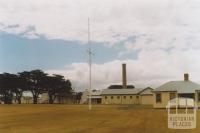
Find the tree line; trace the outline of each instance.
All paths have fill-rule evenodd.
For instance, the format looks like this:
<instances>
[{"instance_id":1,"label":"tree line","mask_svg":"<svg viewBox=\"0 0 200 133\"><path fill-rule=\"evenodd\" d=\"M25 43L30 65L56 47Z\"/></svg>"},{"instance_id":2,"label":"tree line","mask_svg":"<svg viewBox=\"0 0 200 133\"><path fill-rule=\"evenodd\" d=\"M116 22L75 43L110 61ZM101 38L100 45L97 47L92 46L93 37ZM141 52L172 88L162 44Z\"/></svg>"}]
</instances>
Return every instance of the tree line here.
<instances>
[{"instance_id":1,"label":"tree line","mask_svg":"<svg viewBox=\"0 0 200 133\"><path fill-rule=\"evenodd\" d=\"M49 98L48 101L51 104L53 104L55 100L59 95L72 93L72 87L70 80L64 78L64 76L55 74L51 75L49 75L41 70L37 69L38 70L25 71L17 73L18 74L4 73L0 74L0 100L2 101L6 104L12 104L12 102L14 98L16 99L18 104L21 104L21 100L25 91L29 91L32 95L34 104L37 104L38 102L39 95L43 93L47 93Z\"/></svg>"}]
</instances>

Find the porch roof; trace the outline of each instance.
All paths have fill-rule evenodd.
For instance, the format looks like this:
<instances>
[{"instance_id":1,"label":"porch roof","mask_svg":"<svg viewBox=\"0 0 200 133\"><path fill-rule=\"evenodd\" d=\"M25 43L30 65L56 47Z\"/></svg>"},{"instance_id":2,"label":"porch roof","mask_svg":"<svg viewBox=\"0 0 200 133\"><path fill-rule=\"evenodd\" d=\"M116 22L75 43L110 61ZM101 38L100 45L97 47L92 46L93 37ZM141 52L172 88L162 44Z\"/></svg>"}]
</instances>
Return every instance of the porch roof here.
<instances>
[{"instance_id":1,"label":"porch roof","mask_svg":"<svg viewBox=\"0 0 200 133\"><path fill-rule=\"evenodd\" d=\"M177 91L177 93L195 93L196 90L200 90L200 85L191 81L172 81L168 82L155 89L154 91L164 91L162 92L171 91Z\"/></svg>"}]
</instances>

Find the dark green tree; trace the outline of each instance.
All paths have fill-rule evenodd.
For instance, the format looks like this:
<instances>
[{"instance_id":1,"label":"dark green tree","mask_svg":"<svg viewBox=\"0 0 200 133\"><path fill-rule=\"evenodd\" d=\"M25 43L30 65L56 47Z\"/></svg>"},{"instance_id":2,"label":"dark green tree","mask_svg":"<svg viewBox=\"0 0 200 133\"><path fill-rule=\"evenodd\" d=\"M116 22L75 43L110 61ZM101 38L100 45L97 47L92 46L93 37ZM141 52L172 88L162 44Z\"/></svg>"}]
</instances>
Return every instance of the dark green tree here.
<instances>
[{"instance_id":1,"label":"dark green tree","mask_svg":"<svg viewBox=\"0 0 200 133\"><path fill-rule=\"evenodd\" d=\"M0 93L2 96L2 98L5 104L12 104L13 96L13 92L17 86L17 75L8 73L2 73L4 74L0 74Z\"/></svg>"},{"instance_id":2,"label":"dark green tree","mask_svg":"<svg viewBox=\"0 0 200 133\"><path fill-rule=\"evenodd\" d=\"M64 76L58 75L53 74L55 75L51 76L47 76L45 82L45 87L48 94L49 99L49 103L52 104L53 104L56 98L60 99L68 94L71 93L72 88L71 87L71 82L69 80L65 80Z\"/></svg>"},{"instance_id":3,"label":"dark green tree","mask_svg":"<svg viewBox=\"0 0 200 133\"><path fill-rule=\"evenodd\" d=\"M21 104L21 99L23 95L24 88L23 87L23 82L21 78L20 79L19 75L14 75L13 74L11 83L12 85L12 92L15 98L16 101L17 99L18 104Z\"/></svg>"},{"instance_id":4,"label":"dark green tree","mask_svg":"<svg viewBox=\"0 0 200 133\"><path fill-rule=\"evenodd\" d=\"M30 84L30 88L29 88L33 96L33 103L35 104L39 103L38 102L39 95L43 93L45 89L44 90L45 86L44 85L45 79L47 75L46 73L45 73L41 70L32 70L31 72L30 70L29 80Z\"/></svg>"},{"instance_id":5,"label":"dark green tree","mask_svg":"<svg viewBox=\"0 0 200 133\"><path fill-rule=\"evenodd\" d=\"M59 90L58 95L59 103L63 103L64 102L64 98L68 98L71 97L72 92L72 88L71 85L72 87L70 80L65 80L65 81L61 83L61 88Z\"/></svg>"},{"instance_id":6,"label":"dark green tree","mask_svg":"<svg viewBox=\"0 0 200 133\"><path fill-rule=\"evenodd\" d=\"M6 73L0 74L0 97L4 102L6 104L12 103L13 99L17 100L19 104L21 104L21 100L24 91L29 91L32 93L33 99L33 103L37 105L38 101L39 95L45 92L47 92L49 97L49 103L53 104L55 100L55 98L61 99L71 93L72 89L71 87L71 83L69 80L65 80L64 76L58 75L49 76L41 70L33 70L31 71L24 71L17 74L12 74Z\"/></svg>"}]
</instances>

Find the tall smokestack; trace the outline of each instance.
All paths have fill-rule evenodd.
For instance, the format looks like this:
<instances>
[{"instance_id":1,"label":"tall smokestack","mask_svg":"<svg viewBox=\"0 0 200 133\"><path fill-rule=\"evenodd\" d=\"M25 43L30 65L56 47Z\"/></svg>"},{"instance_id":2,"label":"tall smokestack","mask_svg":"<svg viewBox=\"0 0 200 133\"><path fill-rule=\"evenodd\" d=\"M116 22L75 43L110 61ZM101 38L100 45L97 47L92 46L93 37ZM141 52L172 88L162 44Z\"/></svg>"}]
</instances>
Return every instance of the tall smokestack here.
<instances>
[{"instance_id":1,"label":"tall smokestack","mask_svg":"<svg viewBox=\"0 0 200 133\"><path fill-rule=\"evenodd\" d=\"M127 87L127 83L126 70L126 64L122 64L122 85L125 90Z\"/></svg>"},{"instance_id":2,"label":"tall smokestack","mask_svg":"<svg viewBox=\"0 0 200 133\"><path fill-rule=\"evenodd\" d=\"M189 75L190 74L186 73L184 75L184 81L188 81L189 79Z\"/></svg>"}]
</instances>

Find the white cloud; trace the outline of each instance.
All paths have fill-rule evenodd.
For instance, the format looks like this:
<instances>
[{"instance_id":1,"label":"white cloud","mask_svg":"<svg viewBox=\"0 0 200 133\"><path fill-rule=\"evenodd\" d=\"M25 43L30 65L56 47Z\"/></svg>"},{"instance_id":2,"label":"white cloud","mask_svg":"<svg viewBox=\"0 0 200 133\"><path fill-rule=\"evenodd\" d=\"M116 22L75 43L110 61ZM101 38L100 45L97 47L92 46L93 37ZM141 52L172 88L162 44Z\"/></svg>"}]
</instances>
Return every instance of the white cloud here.
<instances>
[{"instance_id":1,"label":"white cloud","mask_svg":"<svg viewBox=\"0 0 200 133\"><path fill-rule=\"evenodd\" d=\"M199 35L200 27L200 20L199 16L200 10L200 4L198 0L154 0L149 1L143 0L69 0L56 0L52 1L46 0L22 0L18 1L14 0L0 0L0 30L11 33L18 34L22 33L27 34L24 36L32 38L32 34L24 33L26 29L31 26L35 27L34 32L45 36L50 39L57 38L68 40L74 40L83 42L87 41L87 18L91 17L92 41L107 43L109 46L114 44L119 41L124 40L128 37L133 36L142 36L137 38L136 44L137 42L136 48L163 48L170 47L170 45L175 45L179 48L182 48L192 41L195 48L199 43L200 33ZM11 28L12 25L20 25L17 27Z\"/></svg>"},{"instance_id":2,"label":"white cloud","mask_svg":"<svg viewBox=\"0 0 200 133\"><path fill-rule=\"evenodd\" d=\"M98 89L103 89L107 87L112 84L121 84L121 64L126 62L127 66L127 75L129 84L133 84L137 87L145 87L149 86L154 87L158 87L162 83L173 80L183 80L183 74L188 72L191 76L191 80L198 82L200 81L199 75L200 71L199 55L200 50L178 51L171 51L170 53L162 50L149 51L145 51L140 52L137 60L130 60L132 59L124 60L116 60L102 64L93 64L92 70L93 74L93 88ZM47 70L48 73L56 73L64 75L71 80L75 88L83 89L87 88L89 81L88 75L89 77L88 67L87 63L74 63L71 65L67 65L64 69L56 70Z\"/></svg>"},{"instance_id":3,"label":"white cloud","mask_svg":"<svg viewBox=\"0 0 200 133\"><path fill-rule=\"evenodd\" d=\"M195 80L199 80L199 71L200 65L199 61L200 45L200 4L199 0L153 0L149 1L145 0L56 0L52 1L46 0L0 0L0 31L21 35L30 38L37 38L39 34L44 36L48 39L60 39L78 41L85 43L87 40L87 18L91 17L91 26L92 40L98 42L102 42L106 45L111 47L120 41L125 41L124 46L126 50L119 53L119 58L125 54L140 50L137 60L131 60L131 59L123 61L117 60L101 64L94 64L93 67L93 82L95 88L103 88L113 83L120 83L121 73L121 63L126 61L127 65L129 82L139 86L156 85L163 81L177 79L182 79L182 74L185 72L189 72ZM75 87L84 88L87 86L88 78L88 68L86 63L74 63L59 70L48 70L49 73L60 73L69 77L73 82ZM134 41L128 40L129 37L135 37ZM32 30L29 29L33 26Z\"/></svg>"}]
</instances>

